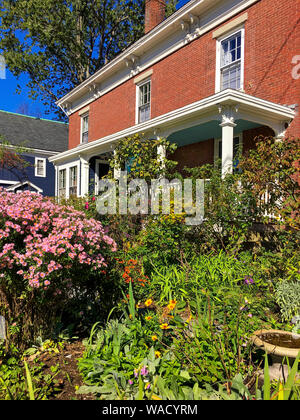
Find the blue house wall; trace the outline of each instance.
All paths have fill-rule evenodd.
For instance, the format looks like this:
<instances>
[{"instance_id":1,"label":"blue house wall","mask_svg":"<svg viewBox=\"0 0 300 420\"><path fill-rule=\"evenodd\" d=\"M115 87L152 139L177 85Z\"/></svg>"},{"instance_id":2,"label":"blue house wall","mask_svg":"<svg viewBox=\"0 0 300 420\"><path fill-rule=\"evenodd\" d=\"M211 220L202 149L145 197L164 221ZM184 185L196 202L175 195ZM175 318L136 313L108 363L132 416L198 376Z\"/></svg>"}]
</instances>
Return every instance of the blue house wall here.
<instances>
[{"instance_id":1,"label":"blue house wall","mask_svg":"<svg viewBox=\"0 0 300 420\"><path fill-rule=\"evenodd\" d=\"M55 196L55 169L53 164L49 162L48 157L42 154L36 154L34 155L22 155L22 158L28 162L29 166L23 171L11 171L1 168L0 169L0 186L7 188L13 186L12 182L16 183L24 182L28 181L42 190L41 194L45 196ZM35 176L35 158L46 158L46 177ZM31 187L27 187L25 183L24 188L18 188L21 189L29 189L35 192L35 189Z\"/></svg>"}]
</instances>

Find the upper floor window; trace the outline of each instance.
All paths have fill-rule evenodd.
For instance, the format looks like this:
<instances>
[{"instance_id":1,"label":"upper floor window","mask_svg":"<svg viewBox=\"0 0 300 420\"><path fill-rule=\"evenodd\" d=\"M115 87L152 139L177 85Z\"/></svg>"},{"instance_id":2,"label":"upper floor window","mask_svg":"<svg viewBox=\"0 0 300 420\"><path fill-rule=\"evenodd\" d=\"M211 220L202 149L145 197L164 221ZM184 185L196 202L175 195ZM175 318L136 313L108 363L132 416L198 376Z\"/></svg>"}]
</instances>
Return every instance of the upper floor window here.
<instances>
[{"instance_id":1,"label":"upper floor window","mask_svg":"<svg viewBox=\"0 0 300 420\"><path fill-rule=\"evenodd\" d=\"M89 124L89 114L86 114L81 117L81 143L86 143L88 142Z\"/></svg>"},{"instance_id":2,"label":"upper floor window","mask_svg":"<svg viewBox=\"0 0 300 420\"><path fill-rule=\"evenodd\" d=\"M234 89L238 90L243 89L243 80L244 58L244 29L240 29L240 30L218 41L217 54L217 75L216 90L218 91L228 89Z\"/></svg>"},{"instance_id":3,"label":"upper floor window","mask_svg":"<svg viewBox=\"0 0 300 420\"><path fill-rule=\"evenodd\" d=\"M46 159L44 158L35 158L35 176L38 177L46 177Z\"/></svg>"},{"instance_id":4,"label":"upper floor window","mask_svg":"<svg viewBox=\"0 0 300 420\"><path fill-rule=\"evenodd\" d=\"M151 82L152 81L148 80L147 81L142 83L143 84L138 85L138 123L140 123L146 121L150 119L150 115L151 93Z\"/></svg>"}]
</instances>

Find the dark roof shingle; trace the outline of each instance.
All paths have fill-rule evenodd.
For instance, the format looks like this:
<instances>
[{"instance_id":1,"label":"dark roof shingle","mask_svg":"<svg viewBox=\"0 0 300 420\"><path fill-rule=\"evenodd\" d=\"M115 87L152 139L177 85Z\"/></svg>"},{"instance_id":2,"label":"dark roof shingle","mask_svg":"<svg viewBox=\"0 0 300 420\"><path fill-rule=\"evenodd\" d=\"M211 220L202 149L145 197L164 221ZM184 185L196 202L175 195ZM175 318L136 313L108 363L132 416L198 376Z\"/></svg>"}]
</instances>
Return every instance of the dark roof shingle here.
<instances>
[{"instance_id":1,"label":"dark roof shingle","mask_svg":"<svg viewBox=\"0 0 300 420\"><path fill-rule=\"evenodd\" d=\"M57 152L61 152L68 149L68 124L60 122L37 118L19 114L2 111L0 109L0 143L4 140L13 145L21 145L25 147Z\"/></svg>"}]
</instances>

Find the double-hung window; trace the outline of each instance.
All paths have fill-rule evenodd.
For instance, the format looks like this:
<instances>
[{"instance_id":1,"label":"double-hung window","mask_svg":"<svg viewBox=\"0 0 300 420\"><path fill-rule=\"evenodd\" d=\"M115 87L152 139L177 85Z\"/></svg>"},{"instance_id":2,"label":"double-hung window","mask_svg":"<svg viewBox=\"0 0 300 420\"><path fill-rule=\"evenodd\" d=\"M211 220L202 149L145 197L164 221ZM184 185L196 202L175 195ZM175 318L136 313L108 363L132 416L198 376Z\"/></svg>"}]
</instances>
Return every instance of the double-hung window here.
<instances>
[{"instance_id":1,"label":"double-hung window","mask_svg":"<svg viewBox=\"0 0 300 420\"><path fill-rule=\"evenodd\" d=\"M81 143L88 143L89 124L89 114L86 114L81 117Z\"/></svg>"},{"instance_id":2,"label":"double-hung window","mask_svg":"<svg viewBox=\"0 0 300 420\"><path fill-rule=\"evenodd\" d=\"M151 93L151 80L146 80L148 81L144 82L138 86L138 123L141 123L150 119L150 115Z\"/></svg>"},{"instance_id":3,"label":"double-hung window","mask_svg":"<svg viewBox=\"0 0 300 420\"><path fill-rule=\"evenodd\" d=\"M65 197L66 195L66 169L63 169L59 170L59 179L58 183L59 183L58 193L59 197Z\"/></svg>"},{"instance_id":4,"label":"double-hung window","mask_svg":"<svg viewBox=\"0 0 300 420\"><path fill-rule=\"evenodd\" d=\"M244 29L240 29L234 33L218 41L217 70L217 90L233 89L238 90L243 89L244 53Z\"/></svg>"},{"instance_id":5,"label":"double-hung window","mask_svg":"<svg viewBox=\"0 0 300 420\"><path fill-rule=\"evenodd\" d=\"M76 166L69 168L69 196L70 196L74 195L77 196L77 184L78 186L77 177L77 166Z\"/></svg>"},{"instance_id":6,"label":"double-hung window","mask_svg":"<svg viewBox=\"0 0 300 420\"><path fill-rule=\"evenodd\" d=\"M38 177L46 177L46 159L44 158L35 158L35 176Z\"/></svg>"}]
</instances>

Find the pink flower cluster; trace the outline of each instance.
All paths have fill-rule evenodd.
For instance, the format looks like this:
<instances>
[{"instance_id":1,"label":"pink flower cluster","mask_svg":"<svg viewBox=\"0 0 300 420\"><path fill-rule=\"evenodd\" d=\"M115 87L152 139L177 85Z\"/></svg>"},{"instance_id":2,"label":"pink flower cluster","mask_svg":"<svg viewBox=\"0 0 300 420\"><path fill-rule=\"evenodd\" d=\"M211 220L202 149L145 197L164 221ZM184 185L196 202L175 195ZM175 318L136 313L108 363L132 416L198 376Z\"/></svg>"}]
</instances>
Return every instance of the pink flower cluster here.
<instances>
[{"instance_id":1,"label":"pink flower cluster","mask_svg":"<svg viewBox=\"0 0 300 420\"><path fill-rule=\"evenodd\" d=\"M78 276L82 275L79 269L83 267L85 275L88 269L92 271L102 270L107 264L103 255L108 251L116 251L116 245L113 239L107 236L101 223L93 219L86 219L84 212L76 211L73 207L58 205L50 199L34 193L26 191L18 194L12 193L0 188L0 272L11 270L26 281L32 287L48 287L53 280L69 276L70 272L77 272Z\"/></svg>"}]
</instances>

